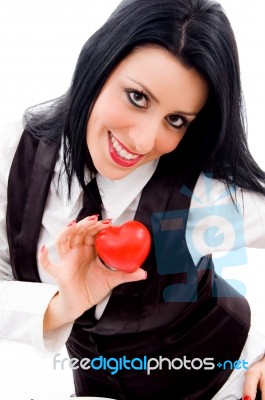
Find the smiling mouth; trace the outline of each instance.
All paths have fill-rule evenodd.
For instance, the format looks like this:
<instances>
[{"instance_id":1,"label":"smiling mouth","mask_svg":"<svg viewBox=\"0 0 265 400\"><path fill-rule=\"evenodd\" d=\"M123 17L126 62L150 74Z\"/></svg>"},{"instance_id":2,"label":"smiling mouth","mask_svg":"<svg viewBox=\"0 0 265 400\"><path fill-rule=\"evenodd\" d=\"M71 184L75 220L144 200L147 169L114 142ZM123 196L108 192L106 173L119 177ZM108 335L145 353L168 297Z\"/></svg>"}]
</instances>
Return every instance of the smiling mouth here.
<instances>
[{"instance_id":1,"label":"smiling mouth","mask_svg":"<svg viewBox=\"0 0 265 400\"><path fill-rule=\"evenodd\" d=\"M109 143L109 148L110 154L113 160L114 161L121 166L128 167L133 165L140 161L143 157L143 155L136 154L131 152L127 149L116 139L112 133L112 132L108 131Z\"/></svg>"}]
</instances>

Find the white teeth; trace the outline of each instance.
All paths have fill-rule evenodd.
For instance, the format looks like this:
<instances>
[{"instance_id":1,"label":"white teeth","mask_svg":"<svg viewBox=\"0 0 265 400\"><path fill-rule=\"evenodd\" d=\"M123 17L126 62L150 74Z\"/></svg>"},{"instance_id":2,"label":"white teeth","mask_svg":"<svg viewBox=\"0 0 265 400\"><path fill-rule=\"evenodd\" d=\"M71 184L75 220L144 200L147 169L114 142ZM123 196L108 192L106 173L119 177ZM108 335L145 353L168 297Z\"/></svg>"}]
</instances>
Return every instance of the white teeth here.
<instances>
[{"instance_id":1,"label":"white teeth","mask_svg":"<svg viewBox=\"0 0 265 400\"><path fill-rule=\"evenodd\" d=\"M120 151L119 152L120 156L126 158L127 154L127 153L124 149Z\"/></svg>"},{"instance_id":2,"label":"white teeth","mask_svg":"<svg viewBox=\"0 0 265 400\"><path fill-rule=\"evenodd\" d=\"M110 132L111 143L112 142L114 148L119 156L127 160L131 160L135 159L140 156L128 152L123 148L121 146L117 140L114 137Z\"/></svg>"}]
</instances>

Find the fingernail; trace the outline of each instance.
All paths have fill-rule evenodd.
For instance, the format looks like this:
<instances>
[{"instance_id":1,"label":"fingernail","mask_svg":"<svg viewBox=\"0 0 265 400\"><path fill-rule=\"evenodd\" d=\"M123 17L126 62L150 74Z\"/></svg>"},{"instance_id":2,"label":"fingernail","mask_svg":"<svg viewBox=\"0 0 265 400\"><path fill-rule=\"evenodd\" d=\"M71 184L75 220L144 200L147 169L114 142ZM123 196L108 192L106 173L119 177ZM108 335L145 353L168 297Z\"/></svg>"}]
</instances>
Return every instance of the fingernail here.
<instances>
[{"instance_id":1,"label":"fingernail","mask_svg":"<svg viewBox=\"0 0 265 400\"><path fill-rule=\"evenodd\" d=\"M43 252L45 249L46 248L44 244L41 248L41 252Z\"/></svg>"},{"instance_id":2,"label":"fingernail","mask_svg":"<svg viewBox=\"0 0 265 400\"><path fill-rule=\"evenodd\" d=\"M106 219L101 223L104 224L110 224L112 221L112 219Z\"/></svg>"},{"instance_id":3,"label":"fingernail","mask_svg":"<svg viewBox=\"0 0 265 400\"><path fill-rule=\"evenodd\" d=\"M244 396L243 400L251 400L251 397L249 396Z\"/></svg>"},{"instance_id":4,"label":"fingernail","mask_svg":"<svg viewBox=\"0 0 265 400\"><path fill-rule=\"evenodd\" d=\"M147 272L145 270L145 277L144 275L143 280L147 279Z\"/></svg>"},{"instance_id":5,"label":"fingernail","mask_svg":"<svg viewBox=\"0 0 265 400\"><path fill-rule=\"evenodd\" d=\"M76 220L72 220L67 226L68 227L72 226L75 222L76 224Z\"/></svg>"},{"instance_id":6,"label":"fingernail","mask_svg":"<svg viewBox=\"0 0 265 400\"><path fill-rule=\"evenodd\" d=\"M97 214L87 217L87 220L93 220L98 219L99 215L100 214Z\"/></svg>"}]
</instances>

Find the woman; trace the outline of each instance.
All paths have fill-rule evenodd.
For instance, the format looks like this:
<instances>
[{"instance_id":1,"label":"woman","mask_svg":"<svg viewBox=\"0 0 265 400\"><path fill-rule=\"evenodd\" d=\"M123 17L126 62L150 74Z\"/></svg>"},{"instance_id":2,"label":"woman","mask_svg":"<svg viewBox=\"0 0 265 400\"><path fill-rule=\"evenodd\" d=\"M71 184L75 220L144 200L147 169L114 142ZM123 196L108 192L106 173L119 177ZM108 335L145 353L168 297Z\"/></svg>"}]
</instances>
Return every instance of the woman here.
<instances>
[{"instance_id":1,"label":"woman","mask_svg":"<svg viewBox=\"0 0 265 400\"><path fill-rule=\"evenodd\" d=\"M73 367L76 396L103 396L118 399L157 399L173 397L179 399L254 399L258 385L264 385L264 334L256 331L246 299L215 273L211 255L210 231L215 218L213 202L197 211L196 199L205 196L204 183L211 184L211 192L219 196L226 190L221 216L231 221L237 238L236 246L264 246L264 173L256 164L248 149L244 131L239 67L235 40L228 20L218 4L204 0L123 0L105 24L85 44L79 57L71 86L66 95L55 101L27 111L25 115L25 130L19 143L8 147L13 159L8 180L7 199L7 237L8 246L2 251L2 336L30 343L44 352L55 354L65 342ZM111 225L111 218L115 226L132 219L142 221L152 234L152 246L148 257L140 269L132 273L111 270L105 267L95 251L95 238L101 230ZM206 226L195 223L202 210L208 218L206 247L195 245L191 233L196 227L195 240L203 235ZM229 229L222 225L225 236L231 241ZM244 237L239 217L243 215ZM228 250L226 241L218 250ZM11 324L16 317L16 328ZM232 367L226 368L226 359ZM246 375L246 365L251 366Z\"/></svg>"}]
</instances>

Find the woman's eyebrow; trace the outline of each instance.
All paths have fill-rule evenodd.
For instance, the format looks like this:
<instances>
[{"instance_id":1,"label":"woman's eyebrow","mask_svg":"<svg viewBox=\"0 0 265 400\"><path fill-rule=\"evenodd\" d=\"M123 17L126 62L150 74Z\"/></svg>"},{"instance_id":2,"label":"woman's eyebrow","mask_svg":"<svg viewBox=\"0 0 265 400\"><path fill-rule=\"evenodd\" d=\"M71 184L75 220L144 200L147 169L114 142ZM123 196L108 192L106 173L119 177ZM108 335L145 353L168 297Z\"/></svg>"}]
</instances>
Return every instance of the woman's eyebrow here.
<instances>
[{"instance_id":1,"label":"woman's eyebrow","mask_svg":"<svg viewBox=\"0 0 265 400\"><path fill-rule=\"evenodd\" d=\"M158 99L144 84L129 77L126 78L130 79L133 82L141 86L146 92L150 97L151 98L158 104L160 104L159 100Z\"/></svg>"},{"instance_id":2,"label":"woman's eyebrow","mask_svg":"<svg viewBox=\"0 0 265 400\"><path fill-rule=\"evenodd\" d=\"M147 94L158 104L160 104L160 103L157 97L151 92L149 88L145 87L147 86L141 82L137 81L130 77L127 77L128 79L142 87ZM177 111L172 112L172 114L180 114L182 115L196 117L197 115L198 114L194 112L190 112L182 111L179 110Z\"/></svg>"}]
</instances>

